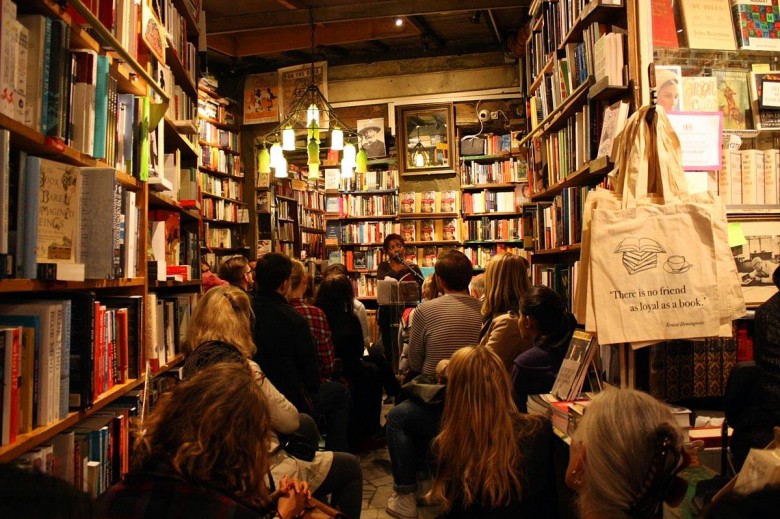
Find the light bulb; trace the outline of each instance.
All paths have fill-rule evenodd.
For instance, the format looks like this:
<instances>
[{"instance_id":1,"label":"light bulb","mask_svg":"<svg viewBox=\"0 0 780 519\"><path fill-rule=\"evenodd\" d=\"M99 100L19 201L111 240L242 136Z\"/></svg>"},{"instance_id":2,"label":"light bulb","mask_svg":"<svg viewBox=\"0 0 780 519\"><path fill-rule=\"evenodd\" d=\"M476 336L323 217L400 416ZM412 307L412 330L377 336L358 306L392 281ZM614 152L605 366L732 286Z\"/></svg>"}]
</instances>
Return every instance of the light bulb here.
<instances>
[{"instance_id":1,"label":"light bulb","mask_svg":"<svg viewBox=\"0 0 780 519\"><path fill-rule=\"evenodd\" d=\"M274 168L278 165L280 161L284 159L283 153L281 145L276 141L270 148L270 166Z\"/></svg>"},{"instance_id":2,"label":"light bulb","mask_svg":"<svg viewBox=\"0 0 780 519\"><path fill-rule=\"evenodd\" d=\"M282 149L286 151L291 151L295 150L295 132L292 126L288 125L282 132Z\"/></svg>"},{"instance_id":3,"label":"light bulb","mask_svg":"<svg viewBox=\"0 0 780 519\"><path fill-rule=\"evenodd\" d=\"M356 155L356 150L355 145L351 143L347 143L344 147L343 152L343 156L342 163L346 162L351 166L349 167L354 167L355 163Z\"/></svg>"},{"instance_id":4,"label":"light bulb","mask_svg":"<svg viewBox=\"0 0 780 519\"><path fill-rule=\"evenodd\" d=\"M342 159L341 166L341 179L350 178L354 177L353 167L352 163L348 162L346 159Z\"/></svg>"},{"instance_id":5,"label":"light bulb","mask_svg":"<svg viewBox=\"0 0 780 519\"><path fill-rule=\"evenodd\" d=\"M313 103L308 106L307 112L307 126L313 120L318 127L320 122L319 119L319 110L316 104Z\"/></svg>"},{"instance_id":6,"label":"light bulb","mask_svg":"<svg viewBox=\"0 0 780 519\"><path fill-rule=\"evenodd\" d=\"M367 153L365 149L361 149L356 155L355 170L356 173L367 173Z\"/></svg>"},{"instance_id":7,"label":"light bulb","mask_svg":"<svg viewBox=\"0 0 780 519\"><path fill-rule=\"evenodd\" d=\"M270 172L270 154L267 148L264 146L258 155L258 172L266 174Z\"/></svg>"},{"instance_id":8,"label":"light bulb","mask_svg":"<svg viewBox=\"0 0 780 519\"><path fill-rule=\"evenodd\" d=\"M418 167L424 167L425 165L425 158L423 153L419 151L415 153L414 158L415 166Z\"/></svg>"},{"instance_id":9,"label":"light bulb","mask_svg":"<svg viewBox=\"0 0 780 519\"><path fill-rule=\"evenodd\" d=\"M343 150L344 147L343 132L337 125L332 132L331 137L331 149L336 150Z\"/></svg>"},{"instance_id":10,"label":"light bulb","mask_svg":"<svg viewBox=\"0 0 780 519\"><path fill-rule=\"evenodd\" d=\"M319 164L315 163L310 163L308 164L309 168L308 177L309 179L313 179L320 178L319 169Z\"/></svg>"},{"instance_id":11,"label":"light bulb","mask_svg":"<svg viewBox=\"0 0 780 519\"><path fill-rule=\"evenodd\" d=\"M275 171L274 178L288 178L288 166L287 161L283 156L275 167Z\"/></svg>"}]
</instances>

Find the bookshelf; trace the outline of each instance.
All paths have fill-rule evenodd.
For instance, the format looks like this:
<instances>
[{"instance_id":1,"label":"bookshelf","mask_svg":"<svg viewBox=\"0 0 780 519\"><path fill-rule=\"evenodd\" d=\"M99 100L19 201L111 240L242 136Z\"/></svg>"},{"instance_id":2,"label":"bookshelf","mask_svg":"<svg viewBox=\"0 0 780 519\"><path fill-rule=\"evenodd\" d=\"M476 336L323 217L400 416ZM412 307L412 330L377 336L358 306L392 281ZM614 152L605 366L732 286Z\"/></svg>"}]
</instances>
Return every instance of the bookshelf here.
<instances>
[{"instance_id":1,"label":"bookshelf","mask_svg":"<svg viewBox=\"0 0 780 519\"><path fill-rule=\"evenodd\" d=\"M203 220L203 241L202 254L213 270L217 271L223 260L234 255L248 255L250 248L247 244L247 226L249 222L249 208L244 195L245 191L241 152L240 123L237 104L232 100L218 95L218 81L212 77L202 77L197 87L199 128L197 144L200 150L198 164L198 174L201 191L201 213Z\"/></svg>"},{"instance_id":2,"label":"bookshelf","mask_svg":"<svg viewBox=\"0 0 780 519\"><path fill-rule=\"evenodd\" d=\"M80 0L69 1L67 9L50 0L15 1L17 19L33 36L49 36L48 58L28 55L28 67L17 66L28 92L41 92L26 101L37 116L3 111L0 115L0 154L9 161L0 161L0 177L14 186L0 204L0 215L13 234L0 230L0 256L5 267L16 266L0 275L4 337L10 349L39 340L45 354L27 358L19 367L19 397L0 419L20 418L11 440L0 445L0 463L12 462L21 456L29 461L48 449L59 463L70 463L54 445L76 428L79 435L91 418L106 414L108 420L119 419L118 401L135 398L148 368L151 376L174 369L181 361L177 344L187 322L181 321L200 292L199 269L186 281L149 279L149 254L144 244L149 243L156 212L176 214L179 249L171 240L168 251L177 259L172 265L197 265L199 215L183 202L180 180L196 168L194 147L195 85L198 70L195 49L198 12L183 0L153 3L117 2L126 22L108 28L100 20L97 4L89 8ZM63 252L69 245L84 252L81 256L45 258L34 250L42 236L23 223L38 221L45 201L26 198L40 192L30 178L43 167L83 178L82 191L67 202L83 229L53 250ZM144 8L161 24L173 23L181 28L180 10L186 8L187 30L173 33L168 43L177 50L156 61L134 31ZM57 278L63 265L103 261L107 258L111 274L94 279L95 271L86 267L82 280L65 281L42 278L41 264L54 259L64 261L53 270ZM98 62L98 74L83 84L93 87L91 98L76 92L84 59ZM85 114L97 125L88 142L79 132ZM58 104L51 82L44 92L42 78L59 73ZM35 388L33 372L47 364L59 377L41 376ZM164 177L169 173L166 189L150 188L152 176ZM151 104L159 105L159 122L153 121L144 109ZM2 46L15 44L14 59L19 59L18 44L4 32ZM152 319L152 300L162 306L161 320ZM10 323L16 319L37 319L38 327ZM154 150L145 129L158 133ZM27 182L36 188L20 195L19 187ZM51 37L55 27L60 39ZM41 106L47 101L46 118ZM194 238L184 239L188 229Z\"/></svg>"},{"instance_id":3,"label":"bookshelf","mask_svg":"<svg viewBox=\"0 0 780 519\"><path fill-rule=\"evenodd\" d=\"M565 281L574 277L579 253L581 208L588 191L605 182L606 175L613 167L608 153L598 150L602 132L613 132L615 128L604 130L605 109L617 103L627 104L630 110L634 95L635 69L629 58L635 52L638 37L633 10L624 1L594 0L588 2L565 0L553 2L542 0L531 5L531 30L527 41L526 72L529 117L527 131L518 144L527 151L529 189L519 217L517 237L531 253L532 283L549 285L571 303L570 284Z\"/></svg>"}]
</instances>

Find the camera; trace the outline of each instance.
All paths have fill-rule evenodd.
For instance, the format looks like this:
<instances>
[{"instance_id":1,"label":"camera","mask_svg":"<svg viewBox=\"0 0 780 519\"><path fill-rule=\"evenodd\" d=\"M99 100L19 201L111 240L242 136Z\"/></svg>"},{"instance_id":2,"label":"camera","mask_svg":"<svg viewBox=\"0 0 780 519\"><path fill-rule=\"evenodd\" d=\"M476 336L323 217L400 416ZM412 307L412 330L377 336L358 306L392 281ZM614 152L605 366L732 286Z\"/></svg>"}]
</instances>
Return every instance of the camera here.
<instances>
[{"instance_id":1,"label":"camera","mask_svg":"<svg viewBox=\"0 0 780 519\"><path fill-rule=\"evenodd\" d=\"M486 121L490 120L490 112L487 110L480 110L478 114L478 119L483 122Z\"/></svg>"}]
</instances>

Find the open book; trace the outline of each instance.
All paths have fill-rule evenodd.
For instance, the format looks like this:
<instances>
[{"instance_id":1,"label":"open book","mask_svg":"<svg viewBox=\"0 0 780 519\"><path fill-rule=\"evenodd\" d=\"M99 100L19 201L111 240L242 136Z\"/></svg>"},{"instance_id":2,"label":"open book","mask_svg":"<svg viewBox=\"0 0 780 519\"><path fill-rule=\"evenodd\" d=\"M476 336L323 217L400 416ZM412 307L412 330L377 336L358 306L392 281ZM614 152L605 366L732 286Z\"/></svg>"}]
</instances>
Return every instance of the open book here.
<instances>
[{"instance_id":1,"label":"open book","mask_svg":"<svg viewBox=\"0 0 780 519\"><path fill-rule=\"evenodd\" d=\"M573 401L581 391L588 368L597 349L598 344L594 334L580 330L576 330L573 335L566 354L557 376L551 392L554 396L563 401Z\"/></svg>"}]
</instances>

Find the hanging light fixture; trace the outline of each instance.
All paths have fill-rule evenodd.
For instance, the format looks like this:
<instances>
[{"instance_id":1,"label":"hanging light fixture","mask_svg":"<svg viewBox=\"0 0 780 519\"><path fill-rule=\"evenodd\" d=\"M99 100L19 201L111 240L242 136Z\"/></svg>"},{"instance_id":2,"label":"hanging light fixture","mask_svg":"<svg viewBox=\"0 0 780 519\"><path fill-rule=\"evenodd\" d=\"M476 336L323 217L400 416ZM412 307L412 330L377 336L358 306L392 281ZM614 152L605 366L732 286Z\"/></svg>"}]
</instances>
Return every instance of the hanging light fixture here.
<instances>
[{"instance_id":1,"label":"hanging light fixture","mask_svg":"<svg viewBox=\"0 0 780 519\"><path fill-rule=\"evenodd\" d=\"M424 147L421 142L420 135L420 127L418 124L417 129L417 142L410 153L412 160L411 162L413 163L415 167L423 167L427 164L428 160L428 155Z\"/></svg>"},{"instance_id":2,"label":"hanging light fixture","mask_svg":"<svg viewBox=\"0 0 780 519\"><path fill-rule=\"evenodd\" d=\"M341 151L341 165L342 177L347 175L352 176L356 166L357 149L349 141L357 138L357 133L340 118L317 85L315 73L315 28L312 9L310 9L311 55L310 84L293 104L290 110L277 127L263 137L263 141L275 141L270 150L270 167L276 168L275 178L282 178L281 173L287 176L287 168L277 168L284 156L284 152L293 152L301 148L296 148L296 139L306 139L307 162L309 169L309 178L318 178L321 162L319 156L321 152L329 152L329 158L339 157L337 152ZM357 171L365 169L362 163ZM328 141L330 146L325 146Z\"/></svg>"},{"instance_id":3,"label":"hanging light fixture","mask_svg":"<svg viewBox=\"0 0 780 519\"><path fill-rule=\"evenodd\" d=\"M282 156L278 163L274 166L275 171L274 178L288 178L288 164L286 159Z\"/></svg>"},{"instance_id":4,"label":"hanging light fixture","mask_svg":"<svg viewBox=\"0 0 780 519\"><path fill-rule=\"evenodd\" d=\"M268 149L264 143L263 147L258 154L258 173L269 174L271 169L270 162L270 154Z\"/></svg>"}]
</instances>

